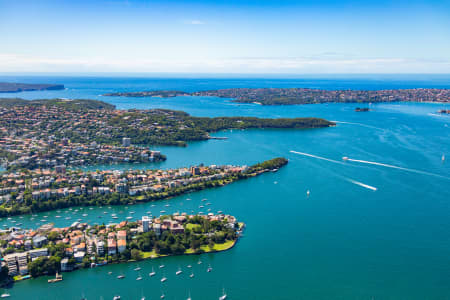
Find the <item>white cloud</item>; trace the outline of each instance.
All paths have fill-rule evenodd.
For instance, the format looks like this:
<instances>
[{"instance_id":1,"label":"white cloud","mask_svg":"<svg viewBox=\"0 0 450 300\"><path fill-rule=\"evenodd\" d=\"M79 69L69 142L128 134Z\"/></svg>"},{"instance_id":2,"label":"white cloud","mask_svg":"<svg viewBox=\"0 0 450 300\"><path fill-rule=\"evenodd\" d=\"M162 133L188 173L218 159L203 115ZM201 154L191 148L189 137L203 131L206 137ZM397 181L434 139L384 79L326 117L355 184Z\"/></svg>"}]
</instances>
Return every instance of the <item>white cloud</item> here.
<instances>
[{"instance_id":1,"label":"white cloud","mask_svg":"<svg viewBox=\"0 0 450 300\"><path fill-rule=\"evenodd\" d=\"M450 60L436 60L393 58L358 58L328 57L299 57L285 58L281 57L261 58L203 58L191 59L187 58L159 59L140 58L112 59L103 57L70 59L54 58L12 54L0 54L0 71L5 72L179 72L202 73L285 73L296 74L319 73L450 73Z\"/></svg>"},{"instance_id":2,"label":"white cloud","mask_svg":"<svg viewBox=\"0 0 450 300\"><path fill-rule=\"evenodd\" d=\"M205 25L206 23L200 20L188 20L190 21L185 22L186 24L193 25Z\"/></svg>"}]
</instances>

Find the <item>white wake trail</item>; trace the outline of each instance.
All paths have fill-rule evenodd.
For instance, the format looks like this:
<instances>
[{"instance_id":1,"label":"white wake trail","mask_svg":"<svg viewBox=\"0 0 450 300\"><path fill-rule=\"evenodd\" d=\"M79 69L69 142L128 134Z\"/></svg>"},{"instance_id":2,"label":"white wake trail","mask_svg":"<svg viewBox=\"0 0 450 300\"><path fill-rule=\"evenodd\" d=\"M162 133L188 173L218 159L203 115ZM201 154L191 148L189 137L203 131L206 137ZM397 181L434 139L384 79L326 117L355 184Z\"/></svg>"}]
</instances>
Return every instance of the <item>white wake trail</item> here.
<instances>
[{"instance_id":1,"label":"white wake trail","mask_svg":"<svg viewBox=\"0 0 450 300\"><path fill-rule=\"evenodd\" d=\"M363 183L353 180L349 179L347 179L348 181L352 183L368 189L375 191L377 191L377 188Z\"/></svg>"},{"instance_id":2,"label":"white wake trail","mask_svg":"<svg viewBox=\"0 0 450 300\"><path fill-rule=\"evenodd\" d=\"M397 166L383 163L368 161L354 159L348 158L347 161L356 162L366 164L381 166L389 168L397 169L401 170L415 173L424 175L433 176L450 180L450 178L445 176L424 171L407 168Z\"/></svg>"},{"instance_id":3,"label":"white wake trail","mask_svg":"<svg viewBox=\"0 0 450 300\"><path fill-rule=\"evenodd\" d=\"M328 161L335 163L342 164L344 165L345 164L341 162L336 160L330 159L323 157L311 154L301 152L290 150L290 152L296 154L305 156L314 158L323 160Z\"/></svg>"}]
</instances>

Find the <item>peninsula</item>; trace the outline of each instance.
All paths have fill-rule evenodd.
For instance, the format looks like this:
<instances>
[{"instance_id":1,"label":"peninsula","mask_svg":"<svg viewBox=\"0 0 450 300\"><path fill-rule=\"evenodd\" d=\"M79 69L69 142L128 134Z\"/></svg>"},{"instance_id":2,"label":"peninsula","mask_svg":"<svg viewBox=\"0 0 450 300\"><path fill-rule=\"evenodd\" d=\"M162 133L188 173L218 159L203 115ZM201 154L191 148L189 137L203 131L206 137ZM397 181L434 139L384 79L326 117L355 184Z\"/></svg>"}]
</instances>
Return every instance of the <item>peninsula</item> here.
<instances>
[{"instance_id":1,"label":"peninsula","mask_svg":"<svg viewBox=\"0 0 450 300\"><path fill-rule=\"evenodd\" d=\"M130 92L109 93L105 95L112 96L141 97L169 97L184 96L188 95L193 96L211 96L223 98L231 98L233 102L244 103L255 103L265 105L282 105L305 104L330 103L366 103L389 102L450 102L450 89L431 89L427 88L409 89L377 90L326 90L306 88L231 88L227 89L200 91L190 93L169 91Z\"/></svg>"},{"instance_id":2,"label":"peninsula","mask_svg":"<svg viewBox=\"0 0 450 300\"><path fill-rule=\"evenodd\" d=\"M0 82L0 93L13 93L27 91L51 90L62 90L64 89L64 85L60 84L32 84L18 83L14 83Z\"/></svg>"},{"instance_id":3,"label":"peninsula","mask_svg":"<svg viewBox=\"0 0 450 300\"><path fill-rule=\"evenodd\" d=\"M56 168L56 170L25 170L0 174L0 217L32 213L76 206L132 205L133 204L165 199L184 194L209 188L218 187L240 180L256 176L266 172L275 171L287 164L288 160L284 158L276 158L250 166L223 165L197 166L166 170L135 170L121 171L117 170L97 171L66 170L65 168Z\"/></svg>"},{"instance_id":4,"label":"peninsula","mask_svg":"<svg viewBox=\"0 0 450 300\"><path fill-rule=\"evenodd\" d=\"M69 167L113 163L134 163L165 160L165 156L158 151L148 149L148 145L163 145L186 146L188 141L195 141L211 139L210 133L228 129L267 128L293 128L300 129L329 127L335 124L319 118L263 119L252 117L193 117L184 112L159 109L145 110L117 110L113 105L94 100L75 100L59 99L30 101L21 99L0 99L0 163L8 170L50 168L62 165Z\"/></svg>"},{"instance_id":5,"label":"peninsula","mask_svg":"<svg viewBox=\"0 0 450 300\"><path fill-rule=\"evenodd\" d=\"M82 268L91 268L113 263L126 262L131 262L173 255L184 255L223 251L232 248L241 234L244 224L238 222L236 218L230 215L220 214L197 215L177 214L156 217L145 215L139 220L133 222L123 221L117 224L99 225L89 225L85 223L74 222L70 227L56 228L51 223L43 225L36 230L12 229L0 231L0 250L4 259L0 275L0 283L11 279L18 280L45 275L50 275ZM158 270L146 270L151 278ZM52 282L61 280L63 276L57 276L58 280L48 280ZM124 275L114 275L118 279L122 279ZM177 275L182 274L178 270Z\"/></svg>"}]
</instances>

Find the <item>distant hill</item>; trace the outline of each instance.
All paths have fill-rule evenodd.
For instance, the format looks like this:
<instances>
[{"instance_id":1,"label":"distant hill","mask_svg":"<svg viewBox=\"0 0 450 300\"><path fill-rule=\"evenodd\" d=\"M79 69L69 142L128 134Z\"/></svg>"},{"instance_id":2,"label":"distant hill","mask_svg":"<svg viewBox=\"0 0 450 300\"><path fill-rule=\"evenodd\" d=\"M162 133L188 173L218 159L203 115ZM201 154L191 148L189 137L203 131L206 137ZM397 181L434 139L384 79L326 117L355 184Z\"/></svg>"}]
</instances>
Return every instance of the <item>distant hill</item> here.
<instances>
[{"instance_id":1,"label":"distant hill","mask_svg":"<svg viewBox=\"0 0 450 300\"><path fill-rule=\"evenodd\" d=\"M27 91L49 90L60 90L64 89L64 85L60 84L34 84L16 83L12 83L0 82L0 93L9 93Z\"/></svg>"},{"instance_id":2,"label":"distant hill","mask_svg":"<svg viewBox=\"0 0 450 300\"><path fill-rule=\"evenodd\" d=\"M104 102L96 100L76 99L72 100L64 99L48 99L30 100L26 100L19 98L0 98L0 107L4 107L25 106L41 105L50 106L58 106L63 107L67 109L77 110L90 109L102 109L111 110L116 109L114 105Z\"/></svg>"}]
</instances>

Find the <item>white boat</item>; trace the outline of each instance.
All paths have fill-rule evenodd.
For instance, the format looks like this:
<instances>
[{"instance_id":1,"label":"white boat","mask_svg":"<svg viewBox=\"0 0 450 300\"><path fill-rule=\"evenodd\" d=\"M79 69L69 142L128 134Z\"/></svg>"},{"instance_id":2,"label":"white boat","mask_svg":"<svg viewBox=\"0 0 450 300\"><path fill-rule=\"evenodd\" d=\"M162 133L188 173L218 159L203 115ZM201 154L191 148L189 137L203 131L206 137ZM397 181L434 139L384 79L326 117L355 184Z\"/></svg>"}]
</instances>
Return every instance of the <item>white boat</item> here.
<instances>
[{"instance_id":1,"label":"white boat","mask_svg":"<svg viewBox=\"0 0 450 300\"><path fill-rule=\"evenodd\" d=\"M219 300L223 300L227 299L227 295L224 290L223 288L223 291L222 296L219 297Z\"/></svg>"},{"instance_id":2,"label":"white boat","mask_svg":"<svg viewBox=\"0 0 450 300\"><path fill-rule=\"evenodd\" d=\"M347 161L348 159L349 158L345 156L343 157L342 158L343 161Z\"/></svg>"},{"instance_id":3,"label":"white boat","mask_svg":"<svg viewBox=\"0 0 450 300\"><path fill-rule=\"evenodd\" d=\"M200 260L199 259L198 264L202 264L202 261Z\"/></svg>"},{"instance_id":4,"label":"white boat","mask_svg":"<svg viewBox=\"0 0 450 300\"><path fill-rule=\"evenodd\" d=\"M165 265L163 264L159 266L160 269L165 267Z\"/></svg>"},{"instance_id":5,"label":"white boat","mask_svg":"<svg viewBox=\"0 0 450 300\"><path fill-rule=\"evenodd\" d=\"M135 279L138 281L143 279L142 276L139 276Z\"/></svg>"},{"instance_id":6,"label":"white boat","mask_svg":"<svg viewBox=\"0 0 450 300\"><path fill-rule=\"evenodd\" d=\"M192 273L188 276L191 278L195 277L194 276L194 273Z\"/></svg>"},{"instance_id":7,"label":"white boat","mask_svg":"<svg viewBox=\"0 0 450 300\"><path fill-rule=\"evenodd\" d=\"M167 278L165 277L164 276L161 280L161 282L163 282L167 281Z\"/></svg>"},{"instance_id":8,"label":"white boat","mask_svg":"<svg viewBox=\"0 0 450 300\"><path fill-rule=\"evenodd\" d=\"M442 155L442 156L441 160L444 161L445 161L445 155Z\"/></svg>"},{"instance_id":9,"label":"white boat","mask_svg":"<svg viewBox=\"0 0 450 300\"><path fill-rule=\"evenodd\" d=\"M123 275L119 275L118 274L117 279L123 279L126 277Z\"/></svg>"},{"instance_id":10,"label":"white boat","mask_svg":"<svg viewBox=\"0 0 450 300\"><path fill-rule=\"evenodd\" d=\"M177 275L180 275L182 272L181 268L179 268L178 271L177 270L175 274Z\"/></svg>"},{"instance_id":11,"label":"white boat","mask_svg":"<svg viewBox=\"0 0 450 300\"><path fill-rule=\"evenodd\" d=\"M165 297L165 295L163 294L159 297L162 299L166 298Z\"/></svg>"},{"instance_id":12,"label":"white boat","mask_svg":"<svg viewBox=\"0 0 450 300\"><path fill-rule=\"evenodd\" d=\"M192 299L189 291L189 295L187 299L188 300L192 300Z\"/></svg>"},{"instance_id":13,"label":"white boat","mask_svg":"<svg viewBox=\"0 0 450 300\"><path fill-rule=\"evenodd\" d=\"M212 270L212 268L210 264L207 270L207 272L211 272Z\"/></svg>"},{"instance_id":14,"label":"white boat","mask_svg":"<svg viewBox=\"0 0 450 300\"><path fill-rule=\"evenodd\" d=\"M141 266L140 268L139 266L135 268L134 271L138 271L141 270Z\"/></svg>"},{"instance_id":15,"label":"white boat","mask_svg":"<svg viewBox=\"0 0 450 300\"><path fill-rule=\"evenodd\" d=\"M192 265L188 265L187 268L192 268Z\"/></svg>"},{"instance_id":16,"label":"white boat","mask_svg":"<svg viewBox=\"0 0 450 300\"><path fill-rule=\"evenodd\" d=\"M83 217L89 216L86 214L82 214Z\"/></svg>"},{"instance_id":17,"label":"white boat","mask_svg":"<svg viewBox=\"0 0 450 300\"><path fill-rule=\"evenodd\" d=\"M130 216L125 218L128 220L132 219L132 217Z\"/></svg>"},{"instance_id":18,"label":"white boat","mask_svg":"<svg viewBox=\"0 0 450 300\"><path fill-rule=\"evenodd\" d=\"M152 268L152 272L149 273L149 276L152 277L155 275L156 275L156 271L155 273L153 266Z\"/></svg>"},{"instance_id":19,"label":"white boat","mask_svg":"<svg viewBox=\"0 0 450 300\"><path fill-rule=\"evenodd\" d=\"M113 300L119 300L122 298L119 296L115 296L114 295Z\"/></svg>"},{"instance_id":20,"label":"white boat","mask_svg":"<svg viewBox=\"0 0 450 300\"><path fill-rule=\"evenodd\" d=\"M307 195L308 197L310 195L310 191L308 189L306 193Z\"/></svg>"},{"instance_id":21,"label":"white boat","mask_svg":"<svg viewBox=\"0 0 450 300\"><path fill-rule=\"evenodd\" d=\"M10 294L8 293L3 293L3 295L2 293L0 297L2 298L6 298L10 297Z\"/></svg>"}]
</instances>

